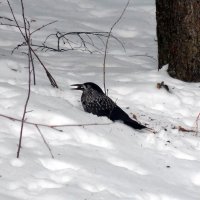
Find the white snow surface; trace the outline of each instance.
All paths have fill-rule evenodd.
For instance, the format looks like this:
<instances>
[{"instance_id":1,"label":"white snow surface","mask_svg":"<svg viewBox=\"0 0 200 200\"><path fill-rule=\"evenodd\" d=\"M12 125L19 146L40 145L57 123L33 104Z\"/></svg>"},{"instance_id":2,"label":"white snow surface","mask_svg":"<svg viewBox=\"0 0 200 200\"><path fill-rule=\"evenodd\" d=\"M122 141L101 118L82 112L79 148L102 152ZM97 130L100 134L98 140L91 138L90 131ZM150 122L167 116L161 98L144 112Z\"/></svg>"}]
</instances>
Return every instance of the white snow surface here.
<instances>
[{"instance_id":1,"label":"white snow surface","mask_svg":"<svg viewBox=\"0 0 200 200\"><path fill-rule=\"evenodd\" d=\"M105 117L98 117L84 112L80 102L81 92L70 90L70 84L92 81L103 87L103 53L96 53L92 54L80 51L70 51L61 53L51 52L37 52L57 82L59 89L52 88L43 69L37 61L35 65L37 86L31 86L31 95L26 116L26 121L51 125L73 124L106 123L110 125L60 127L60 131L45 127L39 127L50 147L55 158L52 158L39 133L35 126L25 124L20 159L16 158L20 127L20 123L0 116L0 200L7 200L167 200L200 200L200 137L194 133L180 132L176 127L180 126L190 129L194 128L196 118L200 110L200 83L186 83L169 77L166 71L167 67L157 71L157 56L155 6L153 0L137 0L131 2L124 16L114 29L112 33L124 43L126 51L114 41L110 39L106 65L106 84L111 98L131 116L136 115L139 121L156 130L156 135L146 130L140 131L134 130L119 122L113 123ZM34 42L41 43L47 35L53 33L57 30L65 32L76 31L108 31L114 22L118 18L126 3L124 0L24 0L26 14L29 20L36 20L32 24L32 30L54 20L58 20L58 22L37 32L33 38ZM28 90L28 80L27 57L18 51L11 55L12 49L23 40L16 27L0 26L0 114L21 119ZM10 0L17 18L22 23L20 1L16 0ZM0 4L0 16L11 17L6 1L2 0ZM162 81L170 87L170 94L164 89L157 89L156 84Z\"/></svg>"}]
</instances>

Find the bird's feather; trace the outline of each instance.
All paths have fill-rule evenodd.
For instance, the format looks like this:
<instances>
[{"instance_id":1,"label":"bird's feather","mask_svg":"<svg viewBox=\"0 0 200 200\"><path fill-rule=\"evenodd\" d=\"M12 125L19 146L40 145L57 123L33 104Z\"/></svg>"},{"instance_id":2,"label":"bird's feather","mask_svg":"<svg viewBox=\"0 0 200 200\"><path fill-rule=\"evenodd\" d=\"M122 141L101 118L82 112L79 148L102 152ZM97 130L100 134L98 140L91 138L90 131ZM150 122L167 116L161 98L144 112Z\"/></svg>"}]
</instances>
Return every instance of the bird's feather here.
<instances>
[{"instance_id":1,"label":"bird's feather","mask_svg":"<svg viewBox=\"0 0 200 200\"><path fill-rule=\"evenodd\" d=\"M72 85L79 87L75 89L82 90L83 92L81 98L82 105L85 111L89 113L91 113L98 116L105 116L109 118L110 120L115 121L121 121L125 124L135 129L141 129L146 128L146 127L131 119L127 113L125 113L119 106L118 107L114 101L104 94L100 87L94 83L88 82L83 84L78 84Z\"/></svg>"}]
</instances>

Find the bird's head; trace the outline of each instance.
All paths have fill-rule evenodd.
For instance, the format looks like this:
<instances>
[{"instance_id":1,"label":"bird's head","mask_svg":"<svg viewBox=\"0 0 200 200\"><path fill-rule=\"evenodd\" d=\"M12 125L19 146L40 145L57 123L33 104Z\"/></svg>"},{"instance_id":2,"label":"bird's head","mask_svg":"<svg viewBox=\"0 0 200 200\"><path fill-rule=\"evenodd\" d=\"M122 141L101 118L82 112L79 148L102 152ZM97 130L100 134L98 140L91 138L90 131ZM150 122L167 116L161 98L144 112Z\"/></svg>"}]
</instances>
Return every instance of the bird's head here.
<instances>
[{"instance_id":1,"label":"bird's head","mask_svg":"<svg viewBox=\"0 0 200 200\"><path fill-rule=\"evenodd\" d=\"M76 90L80 90L85 91L83 90L88 90L92 89L100 93L103 93L102 89L97 85L95 83L89 82L85 82L87 83L79 84L74 84L70 86L76 87L71 89Z\"/></svg>"}]
</instances>

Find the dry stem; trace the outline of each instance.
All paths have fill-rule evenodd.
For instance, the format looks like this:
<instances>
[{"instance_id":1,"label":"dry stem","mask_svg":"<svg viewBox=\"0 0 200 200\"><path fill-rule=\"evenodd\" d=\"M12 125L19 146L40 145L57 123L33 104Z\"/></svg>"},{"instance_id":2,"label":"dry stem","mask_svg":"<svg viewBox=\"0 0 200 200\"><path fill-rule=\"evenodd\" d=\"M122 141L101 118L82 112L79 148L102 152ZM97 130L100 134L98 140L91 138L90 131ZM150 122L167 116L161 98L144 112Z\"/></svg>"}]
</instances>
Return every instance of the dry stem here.
<instances>
[{"instance_id":1,"label":"dry stem","mask_svg":"<svg viewBox=\"0 0 200 200\"><path fill-rule=\"evenodd\" d=\"M106 42L105 50L104 53L103 68L103 79L104 91L107 96L106 83L106 61L108 46L109 39L111 35L111 33L113 29L121 19L123 16L130 2L130 0L128 0L121 14L117 20L115 22L110 29Z\"/></svg>"}]
</instances>

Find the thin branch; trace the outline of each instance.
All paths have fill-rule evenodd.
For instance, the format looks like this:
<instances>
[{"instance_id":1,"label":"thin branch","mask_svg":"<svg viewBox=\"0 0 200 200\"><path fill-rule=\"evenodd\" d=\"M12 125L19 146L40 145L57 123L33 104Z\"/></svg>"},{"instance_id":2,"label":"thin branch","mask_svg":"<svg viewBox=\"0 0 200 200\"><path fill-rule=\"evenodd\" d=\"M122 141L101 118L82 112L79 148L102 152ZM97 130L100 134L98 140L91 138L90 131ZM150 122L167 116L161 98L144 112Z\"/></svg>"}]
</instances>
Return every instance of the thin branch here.
<instances>
[{"instance_id":1,"label":"thin branch","mask_svg":"<svg viewBox=\"0 0 200 200\"><path fill-rule=\"evenodd\" d=\"M195 123L196 121L196 128L195 126L196 130L196 135L198 135L199 131L199 125L197 124L199 124L200 112L197 117Z\"/></svg>"},{"instance_id":2,"label":"thin branch","mask_svg":"<svg viewBox=\"0 0 200 200\"><path fill-rule=\"evenodd\" d=\"M96 123L92 123L76 124L67 124L55 125L51 125L39 123L30 122L26 121L24 121L24 124L34 125L35 127L35 125L43 127L51 128L57 131L61 131L55 128L70 127L78 127L91 126L95 126L110 125L114 123L100 123L102 124ZM16 118L1 114L0 115L0 116L8 119L14 121L21 122L21 120Z\"/></svg>"},{"instance_id":3,"label":"thin branch","mask_svg":"<svg viewBox=\"0 0 200 200\"><path fill-rule=\"evenodd\" d=\"M31 46L30 48L32 52L35 56L44 69L48 78L49 78L50 82L52 86L58 88L58 86L55 80L48 70L47 69L39 57L36 53L32 48Z\"/></svg>"},{"instance_id":4,"label":"thin branch","mask_svg":"<svg viewBox=\"0 0 200 200\"><path fill-rule=\"evenodd\" d=\"M22 42L24 43L19 44L12 50L11 54L12 54L21 47L24 46L26 46L26 42Z\"/></svg>"},{"instance_id":5,"label":"thin branch","mask_svg":"<svg viewBox=\"0 0 200 200\"><path fill-rule=\"evenodd\" d=\"M15 27L18 28L16 25L12 24L5 23L1 22L0 25L5 26L11 27ZM21 26L20 26L20 28L25 28Z\"/></svg>"},{"instance_id":6,"label":"thin branch","mask_svg":"<svg viewBox=\"0 0 200 200\"><path fill-rule=\"evenodd\" d=\"M117 37L112 34L111 33L111 37L115 39L122 47L124 51L125 53L126 51L125 47L123 43L123 42L118 39Z\"/></svg>"},{"instance_id":7,"label":"thin branch","mask_svg":"<svg viewBox=\"0 0 200 200\"><path fill-rule=\"evenodd\" d=\"M9 7L14 20L17 26L17 27L19 30L25 41L26 41L27 43L26 38L22 30L21 29L21 28L14 14L14 12L10 3L9 0L7 0L8 5ZM25 27L24 26L24 28L25 28Z\"/></svg>"},{"instance_id":8,"label":"thin branch","mask_svg":"<svg viewBox=\"0 0 200 200\"><path fill-rule=\"evenodd\" d=\"M155 61L157 61L157 59L150 55L146 54L142 55L143 54L134 54L136 55L131 55L128 57L147 57L153 59Z\"/></svg>"},{"instance_id":9,"label":"thin branch","mask_svg":"<svg viewBox=\"0 0 200 200\"><path fill-rule=\"evenodd\" d=\"M35 44L31 43L31 47L35 47L38 49L35 49L35 51L39 49L41 49L41 51L46 51L44 52L49 51L58 51L57 48L50 47L44 44L40 45ZM21 43L23 44L20 44L16 47L14 48L12 52L16 51L14 50L18 50L18 48L25 46L26 46L26 43Z\"/></svg>"},{"instance_id":10,"label":"thin branch","mask_svg":"<svg viewBox=\"0 0 200 200\"><path fill-rule=\"evenodd\" d=\"M103 67L103 79L104 91L107 96L106 83L106 61L108 46L109 39L111 35L111 33L113 29L119 21L120 21L124 14L130 2L130 0L128 0L121 14L117 20L115 22L110 29L106 42L105 50L104 54Z\"/></svg>"},{"instance_id":11,"label":"thin branch","mask_svg":"<svg viewBox=\"0 0 200 200\"><path fill-rule=\"evenodd\" d=\"M69 51L85 51L90 53L94 53L99 52L97 53L102 53L103 48L98 48L95 42L93 37L95 37L100 40L102 45L105 47L105 44L103 39L108 37L108 32L74 32L62 33L58 31L56 33L48 35L42 44L35 44L31 43L31 47L35 47L38 49L34 49L35 51L39 50L47 52L48 51L62 52ZM125 52L125 48L123 44L118 38L111 34L110 37L117 41L122 47ZM55 39L56 41L56 47L52 46L50 46L46 44L50 39ZM68 38L70 37L77 36L80 41L78 44L70 39ZM19 44L13 51L21 47L26 46L26 43L22 43L24 44Z\"/></svg>"},{"instance_id":12,"label":"thin branch","mask_svg":"<svg viewBox=\"0 0 200 200\"><path fill-rule=\"evenodd\" d=\"M30 35L34 34L35 32L39 31L45 27L46 27L52 24L57 22L57 20L50 22L38 28L30 33Z\"/></svg>"},{"instance_id":13,"label":"thin branch","mask_svg":"<svg viewBox=\"0 0 200 200\"><path fill-rule=\"evenodd\" d=\"M192 129L188 129L181 126L179 126L177 127L178 131L185 132L191 132L195 133L196 131Z\"/></svg>"},{"instance_id":14,"label":"thin branch","mask_svg":"<svg viewBox=\"0 0 200 200\"><path fill-rule=\"evenodd\" d=\"M29 48L28 49L28 93L26 101L24 107L23 115L22 117L21 124L20 135L18 148L17 153L17 158L19 158L21 148L23 132L24 122L27 108L30 97L31 89L31 55L30 42L30 38L28 37L28 33L26 21L25 17L24 12L23 0L21 0L22 12L23 19L24 23L25 31L25 36L27 44Z\"/></svg>"},{"instance_id":15,"label":"thin branch","mask_svg":"<svg viewBox=\"0 0 200 200\"><path fill-rule=\"evenodd\" d=\"M30 22L26 19L25 18L24 22L27 23L25 31L26 33L26 37L28 38L27 41L29 41L28 46L28 48L30 52L30 60L32 68L31 73L33 72L33 84L36 85L36 80L35 71L35 67L33 59L33 57L31 49L31 39L30 26Z\"/></svg>"},{"instance_id":16,"label":"thin branch","mask_svg":"<svg viewBox=\"0 0 200 200\"><path fill-rule=\"evenodd\" d=\"M13 21L13 20L7 17L4 17L0 16L0 19L8 20L9 21Z\"/></svg>"},{"instance_id":17,"label":"thin branch","mask_svg":"<svg viewBox=\"0 0 200 200\"><path fill-rule=\"evenodd\" d=\"M98 34L96 35L101 34L108 34L108 32L96 32L84 31L80 31L78 32L69 32L61 34L60 37L61 38L67 35L80 35L84 34L87 35L85 34L90 35L94 35Z\"/></svg>"},{"instance_id":18,"label":"thin branch","mask_svg":"<svg viewBox=\"0 0 200 200\"><path fill-rule=\"evenodd\" d=\"M44 143L49 151L52 158L54 159L54 156L50 147L45 138L37 124L35 126L37 129L40 135L41 136Z\"/></svg>"},{"instance_id":19,"label":"thin branch","mask_svg":"<svg viewBox=\"0 0 200 200\"><path fill-rule=\"evenodd\" d=\"M48 71L43 63L39 57L32 48L30 45L30 49L37 59L42 66L44 68L48 78L49 78L50 81L52 86L58 88L58 86L55 80L52 76ZM28 42L26 36L21 29L17 20L14 14L13 10L9 1L10 0L7 0L7 2L9 6L11 12L14 20L18 28L26 43L28 46ZM27 28L25 27L24 27L25 29Z\"/></svg>"},{"instance_id":20,"label":"thin branch","mask_svg":"<svg viewBox=\"0 0 200 200\"><path fill-rule=\"evenodd\" d=\"M40 45L41 49L46 50L61 52L72 50L79 50L86 51L90 53L98 52L101 53L102 49L98 48L97 45L95 45L94 39L91 37L95 37L100 40L104 47L105 45L103 38L108 38L108 32L91 32L87 31L83 32L72 32L62 33L58 31L56 33L48 35L43 43L43 45ZM50 47L47 45L46 44L51 38L55 38L57 43L56 45L57 47L56 48L52 47ZM77 36L80 41L80 46L77 47L75 42L69 39L70 36ZM111 34L110 37L114 39L125 49L122 42L116 37ZM61 48L61 40L65 46L65 44L68 44L69 48L67 47L65 47ZM90 48L91 46L92 48L92 49Z\"/></svg>"},{"instance_id":21,"label":"thin branch","mask_svg":"<svg viewBox=\"0 0 200 200\"><path fill-rule=\"evenodd\" d=\"M31 45L29 42L30 56L32 69L33 75L33 84L36 85L36 79L35 70L35 66L33 57L32 52L30 48L30 44ZM31 39L30 26L29 22L27 23L29 24L28 35L29 39Z\"/></svg>"},{"instance_id":22,"label":"thin branch","mask_svg":"<svg viewBox=\"0 0 200 200\"><path fill-rule=\"evenodd\" d=\"M28 67L29 71L28 86L28 93L24 108L23 114L22 118L21 123L20 135L18 148L17 153L17 158L19 158L21 146L22 140L23 131L24 123L26 112L26 111L30 97L30 93L31 89L30 91L31 81L31 77L30 73L31 75L30 68L30 54L28 54Z\"/></svg>"}]
</instances>

